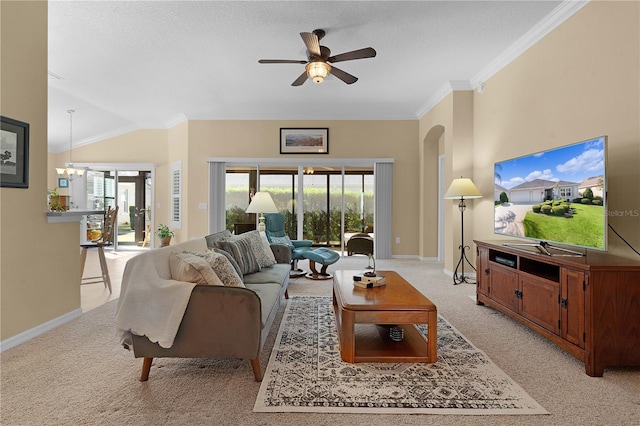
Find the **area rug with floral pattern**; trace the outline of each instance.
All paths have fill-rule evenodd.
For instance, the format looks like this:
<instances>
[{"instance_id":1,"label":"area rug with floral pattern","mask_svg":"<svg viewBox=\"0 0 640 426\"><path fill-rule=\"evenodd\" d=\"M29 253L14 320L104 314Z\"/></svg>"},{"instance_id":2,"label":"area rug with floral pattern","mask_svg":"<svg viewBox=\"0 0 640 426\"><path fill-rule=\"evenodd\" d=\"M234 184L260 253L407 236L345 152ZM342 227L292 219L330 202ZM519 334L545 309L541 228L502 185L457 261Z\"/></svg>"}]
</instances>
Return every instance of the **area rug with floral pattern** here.
<instances>
[{"instance_id":1,"label":"area rug with floral pattern","mask_svg":"<svg viewBox=\"0 0 640 426\"><path fill-rule=\"evenodd\" d=\"M341 358L331 297L296 296L289 299L269 362L254 407L254 412L291 412L445 414L468 415L516 415L549 414L546 410L535 401L517 384L443 318L438 317L438 355L436 363L346 363ZM418 325L420 331L426 335L426 325Z\"/></svg>"}]
</instances>

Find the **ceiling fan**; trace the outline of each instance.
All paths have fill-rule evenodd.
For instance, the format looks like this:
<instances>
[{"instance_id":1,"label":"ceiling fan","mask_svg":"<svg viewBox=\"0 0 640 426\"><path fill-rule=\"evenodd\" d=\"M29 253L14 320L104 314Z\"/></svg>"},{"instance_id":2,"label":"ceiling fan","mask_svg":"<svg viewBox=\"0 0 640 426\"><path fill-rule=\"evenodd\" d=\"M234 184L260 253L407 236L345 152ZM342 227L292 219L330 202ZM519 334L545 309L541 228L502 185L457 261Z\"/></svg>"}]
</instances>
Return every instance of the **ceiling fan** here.
<instances>
[{"instance_id":1,"label":"ceiling fan","mask_svg":"<svg viewBox=\"0 0 640 426\"><path fill-rule=\"evenodd\" d=\"M358 78L329 64L351 60L376 57L376 51L370 47L352 51L332 56L329 48L319 45L319 41L324 37L325 31L321 29L317 29L310 33L306 32L300 33L307 49L307 61L303 60L290 60L262 59L257 62L264 64L280 64L285 63L302 64L306 64L305 70L292 84L292 86L300 86L309 78L316 83L320 83L330 74L332 74L347 84L352 84L356 82Z\"/></svg>"}]
</instances>

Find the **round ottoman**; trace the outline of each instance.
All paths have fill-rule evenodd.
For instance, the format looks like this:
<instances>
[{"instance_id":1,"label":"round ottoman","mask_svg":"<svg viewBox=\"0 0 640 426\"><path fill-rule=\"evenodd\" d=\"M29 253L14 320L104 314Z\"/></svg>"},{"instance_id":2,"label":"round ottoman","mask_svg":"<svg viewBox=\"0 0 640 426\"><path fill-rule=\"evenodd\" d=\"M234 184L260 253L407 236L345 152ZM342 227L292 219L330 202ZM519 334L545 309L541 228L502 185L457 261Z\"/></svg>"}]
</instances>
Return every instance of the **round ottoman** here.
<instances>
[{"instance_id":1,"label":"round ottoman","mask_svg":"<svg viewBox=\"0 0 640 426\"><path fill-rule=\"evenodd\" d=\"M332 275L327 272L327 267L332 264L338 261L340 257L339 254L327 248L322 247L302 253L303 257L309 260L309 264L311 272L306 275L307 278L318 280L332 279ZM316 262L322 264L320 272L317 271L316 266Z\"/></svg>"}]
</instances>

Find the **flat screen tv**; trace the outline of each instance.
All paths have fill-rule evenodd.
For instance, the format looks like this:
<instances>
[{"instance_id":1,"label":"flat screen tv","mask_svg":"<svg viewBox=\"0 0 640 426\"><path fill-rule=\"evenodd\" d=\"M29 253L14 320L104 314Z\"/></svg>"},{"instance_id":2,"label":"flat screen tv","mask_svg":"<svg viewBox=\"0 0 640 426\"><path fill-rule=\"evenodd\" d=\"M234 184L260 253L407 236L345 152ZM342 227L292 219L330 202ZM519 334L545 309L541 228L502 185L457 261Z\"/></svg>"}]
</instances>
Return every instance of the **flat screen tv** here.
<instances>
[{"instance_id":1,"label":"flat screen tv","mask_svg":"<svg viewBox=\"0 0 640 426\"><path fill-rule=\"evenodd\" d=\"M566 246L605 251L607 247L606 181L607 137L603 136L589 140L494 163L495 234L522 238L535 241L510 245L530 245L551 256L550 246L565 253L585 254L580 251L570 250Z\"/></svg>"}]
</instances>

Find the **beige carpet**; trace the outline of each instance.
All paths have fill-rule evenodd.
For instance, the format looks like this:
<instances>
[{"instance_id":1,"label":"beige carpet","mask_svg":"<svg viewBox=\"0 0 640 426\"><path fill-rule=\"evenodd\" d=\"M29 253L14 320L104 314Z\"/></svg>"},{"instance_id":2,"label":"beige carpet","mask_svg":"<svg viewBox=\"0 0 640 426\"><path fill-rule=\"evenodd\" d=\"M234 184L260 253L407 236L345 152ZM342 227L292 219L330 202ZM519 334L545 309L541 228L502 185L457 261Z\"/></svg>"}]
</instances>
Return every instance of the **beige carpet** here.
<instances>
[{"instance_id":1,"label":"beige carpet","mask_svg":"<svg viewBox=\"0 0 640 426\"><path fill-rule=\"evenodd\" d=\"M1 354L0 425L346 425L365 424L372 426L395 424L410 425L494 425L498 424L531 425L637 425L640 417L640 369L608 368L602 378L591 378L584 373L584 365L536 334L494 310L476 305L469 297L476 289L471 285L451 286L451 278L442 273L442 265L414 260L378 260L379 269L395 269L437 304L439 312L458 330L551 414L546 416L468 416L287 413L256 413L252 410L260 385L254 381L250 363L244 360L198 360L162 359L154 361L149 382L138 382L142 362L118 345L114 321L116 303L112 302L87 312L81 317L45 334ZM292 295L331 295L331 281L313 282L303 279L291 280L289 291ZM282 316L281 310L261 355L262 366L266 366ZM343 258L330 269L353 269L366 266L366 257Z\"/></svg>"}]
</instances>

